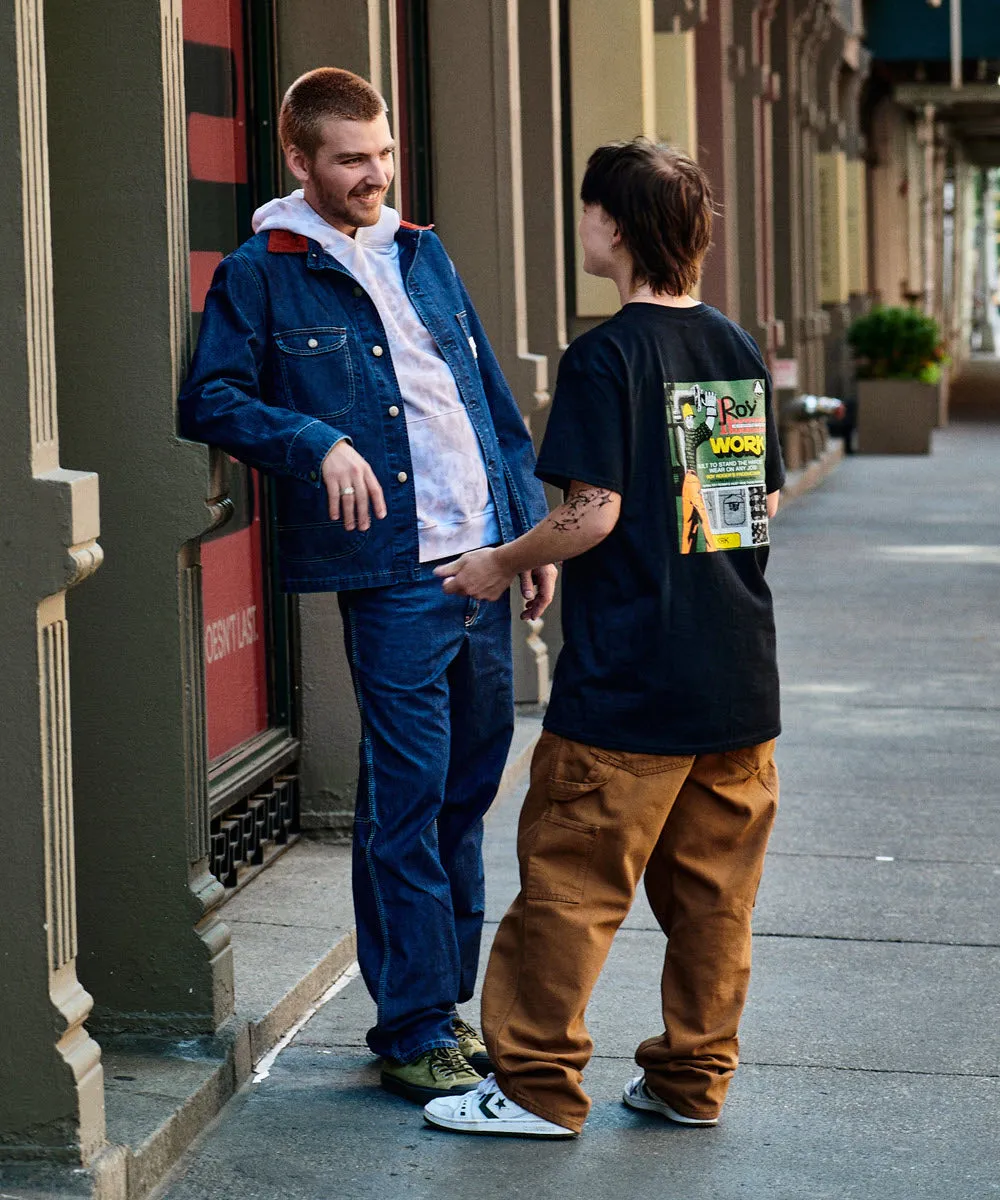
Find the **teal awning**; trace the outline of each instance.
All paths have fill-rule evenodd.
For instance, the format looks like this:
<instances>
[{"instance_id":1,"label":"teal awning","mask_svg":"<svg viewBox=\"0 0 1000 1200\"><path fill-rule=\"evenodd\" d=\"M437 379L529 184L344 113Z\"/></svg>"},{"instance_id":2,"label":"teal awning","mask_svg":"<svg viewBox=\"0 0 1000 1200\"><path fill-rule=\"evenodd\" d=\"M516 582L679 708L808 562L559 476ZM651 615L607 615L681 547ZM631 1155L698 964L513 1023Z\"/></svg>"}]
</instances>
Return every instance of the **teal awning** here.
<instances>
[{"instance_id":1,"label":"teal awning","mask_svg":"<svg viewBox=\"0 0 1000 1200\"><path fill-rule=\"evenodd\" d=\"M942 0L940 7L933 8L924 0L871 0L866 6L866 44L875 58L888 61L935 60L947 61L950 57L950 0ZM962 0L962 55L963 59L1000 58L1000 0Z\"/></svg>"}]
</instances>

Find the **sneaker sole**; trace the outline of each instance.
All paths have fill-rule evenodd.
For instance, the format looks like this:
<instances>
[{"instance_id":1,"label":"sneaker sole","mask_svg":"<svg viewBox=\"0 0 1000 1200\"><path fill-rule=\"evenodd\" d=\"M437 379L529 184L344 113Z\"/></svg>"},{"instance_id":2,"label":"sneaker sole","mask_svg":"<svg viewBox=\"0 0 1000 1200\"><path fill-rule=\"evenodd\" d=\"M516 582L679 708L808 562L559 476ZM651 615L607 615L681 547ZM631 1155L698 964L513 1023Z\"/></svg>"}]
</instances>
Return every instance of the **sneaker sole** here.
<instances>
[{"instance_id":1,"label":"sneaker sole","mask_svg":"<svg viewBox=\"0 0 1000 1200\"><path fill-rule=\"evenodd\" d=\"M495 1127L507 1123L502 1121L469 1123L443 1117L433 1116L425 1111L424 1118L427 1123L437 1128L452 1132L489 1136L546 1138L559 1140L579 1137L577 1132L568 1129L558 1132L539 1127L532 1127L520 1124L516 1127L503 1129Z\"/></svg>"},{"instance_id":2,"label":"sneaker sole","mask_svg":"<svg viewBox=\"0 0 1000 1200\"><path fill-rule=\"evenodd\" d=\"M380 1079L382 1088L411 1102L422 1105L433 1099L462 1095L477 1088L479 1081L465 1085L456 1086L449 1089L440 1089L410 1083L387 1073L382 1073Z\"/></svg>"},{"instance_id":3,"label":"sneaker sole","mask_svg":"<svg viewBox=\"0 0 1000 1200\"><path fill-rule=\"evenodd\" d=\"M655 1100L648 1100L642 1096L635 1096L626 1091L623 1095L623 1101L626 1106L639 1111L653 1112L676 1124L691 1127L715 1127L718 1123L718 1118L712 1119L700 1119L687 1117L677 1112L664 1102Z\"/></svg>"}]
</instances>

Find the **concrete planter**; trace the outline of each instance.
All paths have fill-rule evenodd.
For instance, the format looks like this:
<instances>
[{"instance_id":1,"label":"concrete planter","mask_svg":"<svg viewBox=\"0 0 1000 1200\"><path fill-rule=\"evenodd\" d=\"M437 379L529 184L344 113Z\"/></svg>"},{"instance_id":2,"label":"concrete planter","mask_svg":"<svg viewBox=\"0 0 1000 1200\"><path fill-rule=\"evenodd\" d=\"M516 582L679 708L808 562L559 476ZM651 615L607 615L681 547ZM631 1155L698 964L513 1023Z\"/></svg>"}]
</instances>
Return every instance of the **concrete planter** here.
<instances>
[{"instance_id":1,"label":"concrete planter","mask_svg":"<svg viewBox=\"0 0 1000 1200\"><path fill-rule=\"evenodd\" d=\"M860 380L858 384L857 452L868 454L926 454L930 452L932 430L938 425L940 405L939 385L922 383L914 380Z\"/></svg>"}]
</instances>

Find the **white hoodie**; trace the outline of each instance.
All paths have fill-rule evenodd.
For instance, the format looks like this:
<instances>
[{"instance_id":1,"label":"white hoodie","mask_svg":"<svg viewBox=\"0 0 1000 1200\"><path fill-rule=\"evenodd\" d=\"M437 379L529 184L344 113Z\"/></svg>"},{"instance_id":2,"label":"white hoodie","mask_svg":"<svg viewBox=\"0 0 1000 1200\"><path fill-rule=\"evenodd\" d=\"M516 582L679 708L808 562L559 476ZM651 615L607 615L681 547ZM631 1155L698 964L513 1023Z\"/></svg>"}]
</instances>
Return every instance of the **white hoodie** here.
<instances>
[{"instance_id":1,"label":"white hoodie","mask_svg":"<svg viewBox=\"0 0 1000 1200\"><path fill-rule=\"evenodd\" d=\"M375 226L359 228L353 239L330 225L306 202L302 189L265 204L253 214L253 231L286 230L315 240L355 277L374 303L384 327L393 366L403 401L412 464L421 563L452 556L502 540L489 486L481 446L450 370L407 295L399 267L399 249L395 236L401 222L397 212L385 205Z\"/></svg>"}]
</instances>

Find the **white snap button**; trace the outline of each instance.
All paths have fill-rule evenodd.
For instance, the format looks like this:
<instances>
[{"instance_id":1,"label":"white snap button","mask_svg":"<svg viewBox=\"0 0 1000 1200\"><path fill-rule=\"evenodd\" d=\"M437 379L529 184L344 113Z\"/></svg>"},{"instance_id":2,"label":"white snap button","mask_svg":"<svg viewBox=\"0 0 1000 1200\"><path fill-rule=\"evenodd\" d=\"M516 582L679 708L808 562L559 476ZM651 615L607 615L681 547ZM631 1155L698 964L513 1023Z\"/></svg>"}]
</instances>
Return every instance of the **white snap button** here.
<instances>
[{"instance_id":1,"label":"white snap button","mask_svg":"<svg viewBox=\"0 0 1000 1200\"><path fill-rule=\"evenodd\" d=\"M379 357L383 356L383 349L380 345L376 345L372 347L372 352L374 356Z\"/></svg>"},{"instance_id":2,"label":"white snap button","mask_svg":"<svg viewBox=\"0 0 1000 1200\"><path fill-rule=\"evenodd\" d=\"M316 348L319 344L317 338L309 338L307 344L309 348Z\"/></svg>"},{"instance_id":3,"label":"white snap button","mask_svg":"<svg viewBox=\"0 0 1000 1200\"><path fill-rule=\"evenodd\" d=\"M407 482L408 477L406 471L400 471L397 475L397 479L399 483L403 483Z\"/></svg>"},{"instance_id":4,"label":"white snap button","mask_svg":"<svg viewBox=\"0 0 1000 1200\"><path fill-rule=\"evenodd\" d=\"M399 407L395 405L391 405L388 410L389 415L394 418L398 416L400 411Z\"/></svg>"}]
</instances>

